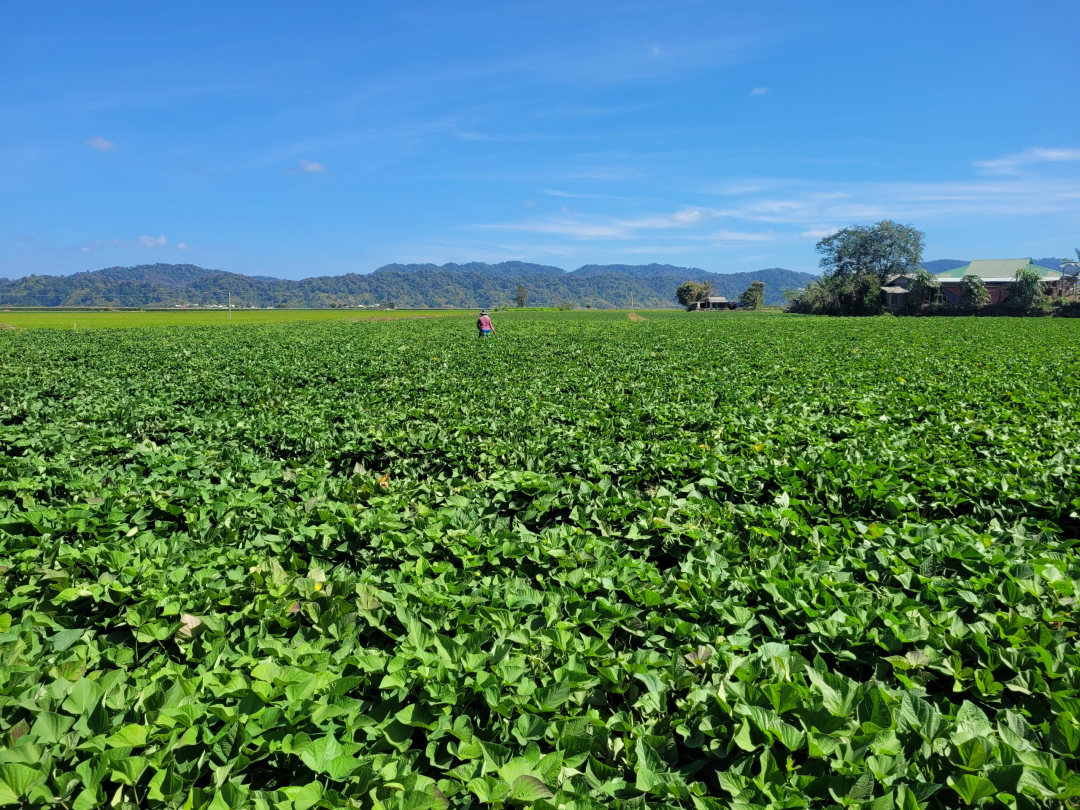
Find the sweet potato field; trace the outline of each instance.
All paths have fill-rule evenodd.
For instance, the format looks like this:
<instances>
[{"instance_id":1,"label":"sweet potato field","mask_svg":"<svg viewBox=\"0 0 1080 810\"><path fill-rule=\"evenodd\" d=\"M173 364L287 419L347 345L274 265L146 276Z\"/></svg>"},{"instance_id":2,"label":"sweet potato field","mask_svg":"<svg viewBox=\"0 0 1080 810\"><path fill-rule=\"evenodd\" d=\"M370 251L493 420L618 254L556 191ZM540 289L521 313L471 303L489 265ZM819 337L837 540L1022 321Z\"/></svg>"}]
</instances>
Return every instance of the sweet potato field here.
<instances>
[{"instance_id":1,"label":"sweet potato field","mask_svg":"<svg viewBox=\"0 0 1080 810\"><path fill-rule=\"evenodd\" d=\"M1080 803L1080 653L1077 646L1080 515L1080 322L1032 319L817 319L786 316L654 314L534 313L497 317L497 336L482 342L462 319L0 333L0 803L30 806L307 810L311 808L739 808L1062 808Z\"/></svg>"}]
</instances>

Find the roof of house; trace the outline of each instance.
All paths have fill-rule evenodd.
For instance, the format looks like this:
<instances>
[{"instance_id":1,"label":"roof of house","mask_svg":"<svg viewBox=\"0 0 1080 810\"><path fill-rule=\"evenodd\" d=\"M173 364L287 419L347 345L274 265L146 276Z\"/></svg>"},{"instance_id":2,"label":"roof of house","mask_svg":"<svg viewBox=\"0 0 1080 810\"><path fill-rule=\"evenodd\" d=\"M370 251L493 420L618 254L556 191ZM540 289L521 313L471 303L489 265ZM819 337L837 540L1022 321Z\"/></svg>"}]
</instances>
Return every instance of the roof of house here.
<instances>
[{"instance_id":1,"label":"roof of house","mask_svg":"<svg viewBox=\"0 0 1080 810\"><path fill-rule=\"evenodd\" d=\"M900 274L889 277L886 282L887 285L894 285L895 282L901 279L906 279L913 280L917 277L913 274Z\"/></svg>"},{"instance_id":2,"label":"roof of house","mask_svg":"<svg viewBox=\"0 0 1080 810\"><path fill-rule=\"evenodd\" d=\"M905 294L910 291L906 288L895 286L884 286L880 288L883 292L895 294Z\"/></svg>"},{"instance_id":3,"label":"roof of house","mask_svg":"<svg viewBox=\"0 0 1080 810\"><path fill-rule=\"evenodd\" d=\"M711 303L727 303L728 299L724 297L720 296L715 296L713 297L709 297L705 299L707 301Z\"/></svg>"},{"instance_id":4,"label":"roof of house","mask_svg":"<svg viewBox=\"0 0 1080 810\"><path fill-rule=\"evenodd\" d=\"M1044 281L1056 280L1061 277L1060 272L1033 264L1031 258L1018 258L1012 259L976 260L967 265L951 269L936 275L942 281L959 280L966 275L975 275L980 277L985 281L992 281L1001 282L1014 280L1016 272L1026 267L1030 266L1039 271Z\"/></svg>"}]
</instances>

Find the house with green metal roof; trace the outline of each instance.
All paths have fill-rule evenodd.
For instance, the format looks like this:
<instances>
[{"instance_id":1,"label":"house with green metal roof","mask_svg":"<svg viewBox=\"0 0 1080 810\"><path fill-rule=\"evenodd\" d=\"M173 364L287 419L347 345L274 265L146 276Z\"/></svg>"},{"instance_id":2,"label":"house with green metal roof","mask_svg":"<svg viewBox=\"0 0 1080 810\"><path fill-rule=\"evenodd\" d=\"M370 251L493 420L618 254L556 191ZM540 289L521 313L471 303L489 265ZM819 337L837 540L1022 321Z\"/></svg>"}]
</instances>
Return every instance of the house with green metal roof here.
<instances>
[{"instance_id":1,"label":"house with green metal roof","mask_svg":"<svg viewBox=\"0 0 1080 810\"><path fill-rule=\"evenodd\" d=\"M967 265L951 269L937 274L945 302L956 304L962 303L962 280L964 276L973 275L981 277L990 296L990 304L1002 303L1009 298L1016 273L1020 270L1029 267L1038 271L1049 292L1053 293L1061 283L1062 274L1057 271L1034 264L1031 258L976 260Z\"/></svg>"}]
</instances>

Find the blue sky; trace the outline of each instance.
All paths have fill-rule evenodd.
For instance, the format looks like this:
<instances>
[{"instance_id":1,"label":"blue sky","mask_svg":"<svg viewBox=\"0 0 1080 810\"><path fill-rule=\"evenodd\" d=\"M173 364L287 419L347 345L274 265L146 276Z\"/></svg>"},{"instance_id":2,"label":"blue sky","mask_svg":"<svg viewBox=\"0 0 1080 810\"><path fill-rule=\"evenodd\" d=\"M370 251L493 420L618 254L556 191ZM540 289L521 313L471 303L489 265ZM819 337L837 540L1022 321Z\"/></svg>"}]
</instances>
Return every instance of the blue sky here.
<instances>
[{"instance_id":1,"label":"blue sky","mask_svg":"<svg viewBox=\"0 0 1080 810\"><path fill-rule=\"evenodd\" d=\"M1080 3L1069 0L1021 2L553 2L475 3L0 3L0 276L73 272L120 264L181 261L243 273L293 277L370 271L387 262L526 260L572 268L587 263L671 263L734 273L775 266L814 271L816 239L838 227L893 217L927 232L926 259L1069 255L1080 245Z\"/></svg>"}]
</instances>

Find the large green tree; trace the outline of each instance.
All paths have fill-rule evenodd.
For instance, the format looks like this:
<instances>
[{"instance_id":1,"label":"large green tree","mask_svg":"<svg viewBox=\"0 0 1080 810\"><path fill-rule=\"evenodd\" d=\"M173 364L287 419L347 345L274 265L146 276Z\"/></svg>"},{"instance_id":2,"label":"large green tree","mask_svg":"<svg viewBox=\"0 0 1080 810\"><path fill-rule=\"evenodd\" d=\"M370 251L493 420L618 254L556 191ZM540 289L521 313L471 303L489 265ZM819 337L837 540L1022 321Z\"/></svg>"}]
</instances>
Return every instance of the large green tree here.
<instances>
[{"instance_id":1,"label":"large green tree","mask_svg":"<svg viewBox=\"0 0 1080 810\"><path fill-rule=\"evenodd\" d=\"M700 282L688 281L678 287L676 291L676 297L680 304L684 306L689 306L694 303L705 299L712 295L713 288L710 282Z\"/></svg>"},{"instance_id":2,"label":"large green tree","mask_svg":"<svg viewBox=\"0 0 1080 810\"><path fill-rule=\"evenodd\" d=\"M740 302L744 308L752 310L760 310L764 309L764 303L765 285L762 281L755 280L751 284L740 296Z\"/></svg>"},{"instance_id":3,"label":"large green tree","mask_svg":"<svg viewBox=\"0 0 1080 810\"><path fill-rule=\"evenodd\" d=\"M871 226L853 225L820 240L815 247L821 255L820 266L824 272L812 306L802 307L831 314L859 315L876 314L882 310L880 287L892 276L917 272L921 261L925 234L910 225L902 225L890 220L884 220Z\"/></svg>"}]
</instances>

